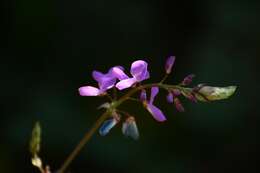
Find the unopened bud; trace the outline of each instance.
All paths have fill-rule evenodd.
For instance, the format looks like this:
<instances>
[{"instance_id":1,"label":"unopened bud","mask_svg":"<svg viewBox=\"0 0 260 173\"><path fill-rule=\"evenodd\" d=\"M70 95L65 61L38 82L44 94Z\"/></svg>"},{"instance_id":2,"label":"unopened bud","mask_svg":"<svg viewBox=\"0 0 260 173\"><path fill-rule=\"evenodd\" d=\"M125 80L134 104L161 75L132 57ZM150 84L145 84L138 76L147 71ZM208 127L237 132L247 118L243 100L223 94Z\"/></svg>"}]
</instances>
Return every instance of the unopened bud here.
<instances>
[{"instance_id":1,"label":"unopened bud","mask_svg":"<svg viewBox=\"0 0 260 173\"><path fill-rule=\"evenodd\" d=\"M168 57L168 58L166 62L165 67L166 74L170 74L172 70L172 68L174 64L175 60L175 56L172 56Z\"/></svg>"}]
</instances>

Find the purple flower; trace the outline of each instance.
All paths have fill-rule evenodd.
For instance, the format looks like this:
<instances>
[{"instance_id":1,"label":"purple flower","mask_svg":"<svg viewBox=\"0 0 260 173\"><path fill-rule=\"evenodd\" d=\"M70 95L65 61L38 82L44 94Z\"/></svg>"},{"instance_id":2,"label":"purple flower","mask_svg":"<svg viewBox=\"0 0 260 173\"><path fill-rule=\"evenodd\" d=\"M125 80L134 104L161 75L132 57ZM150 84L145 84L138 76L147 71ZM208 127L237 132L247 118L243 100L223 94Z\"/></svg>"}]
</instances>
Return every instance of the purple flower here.
<instances>
[{"instance_id":1,"label":"purple flower","mask_svg":"<svg viewBox=\"0 0 260 173\"><path fill-rule=\"evenodd\" d=\"M155 96L158 94L159 90L159 88L157 87L152 87L151 89L151 93L150 100L148 101L144 101L144 104L146 108L157 121L162 122L166 120L165 116L161 110L153 104Z\"/></svg>"},{"instance_id":2,"label":"purple flower","mask_svg":"<svg viewBox=\"0 0 260 173\"><path fill-rule=\"evenodd\" d=\"M125 76L125 79L120 79L121 81L116 84L116 87L120 90L122 90L130 87L135 84L135 83L140 82L149 78L150 77L149 73L147 69L148 64L144 61L142 60L138 60L132 63L130 72L132 76L131 78Z\"/></svg>"},{"instance_id":3,"label":"purple flower","mask_svg":"<svg viewBox=\"0 0 260 173\"><path fill-rule=\"evenodd\" d=\"M194 74L189 74L191 75L186 76L181 83L181 85L184 85L185 86L190 84L195 76Z\"/></svg>"},{"instance_id":4,"label":"purple flower","mask_svg":"<svg viewBox=\"0 0 260 173\"><path fill-rule=\"evenodd\" d=\"M168 57L168 58L165 64L165 68L166 74L170 74L172 70L172 68L174 64L175 60L175 56L172 56Z\"/></svg>"},{"instance_id":5,"label":"purple flower","mask_svg":"<svg viewBox=\"0 0 260 173\"><path fill-rule=\"evenodd\" d=\"M79 92L81 96L97 96L102 94L106 92L106 90L111 89L115 84L117 79L122 80L123 80L129 77L123 72L123 68L120 66L114 66L116 67L112 67L107 74L104 74L98 71L94 71L92 72L92 76L98 83L99 88L91 86L84 86L79 88Z\"/></svg>"}]
</instances>

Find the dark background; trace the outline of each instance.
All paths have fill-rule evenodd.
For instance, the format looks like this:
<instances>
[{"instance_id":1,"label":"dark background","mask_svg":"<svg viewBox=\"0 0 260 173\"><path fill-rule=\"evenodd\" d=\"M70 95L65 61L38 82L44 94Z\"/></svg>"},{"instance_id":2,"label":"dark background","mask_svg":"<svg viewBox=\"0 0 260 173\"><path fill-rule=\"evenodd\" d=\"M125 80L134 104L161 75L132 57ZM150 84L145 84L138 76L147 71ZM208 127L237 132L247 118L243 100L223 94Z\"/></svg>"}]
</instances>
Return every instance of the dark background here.
<instances>
[{"instance_id":1,"label":"dark background","mask_svg":"<svg viewBox=\"0 0 260 173\"><path fill-rule=\"evenodd\" d=\"M168 121L162 124L155 122L149 114L139 105L132 103L125 105L125 109L136 115L137 122L140 132L140 140L134 141L123 136L119 125L106 137L95 136L70 167L72 173L88 172L139 173L186 173L257 172L257 136L259 121L259 85L258 74L260 50L260 1L254 0L183 1L141 0L91 0L26 0L8 1L1 1L1 44L0 55L1 59L0 70L1 83L0 156L0 173L19 172L39 172L30 165L30 156L28 150L28 143L34 122L40 119L43 129L43 139L41 157L55 170L59 167L69 153L101 113L95 108L104 101L99 98L80 97L76 89L87 84L96 85L91 78L91 71L95 69L105 72L113 65L124 65L128 70L132 61L142 58L148 62L151 75L150 82L158 81L163 75L165 58L169 55L176 55L177 59L172 76L167 82L174 84L180 82L185 75L192 73L197 74L194 84L205 83L215 86L238 85L238 90L230 99L208 104L203 103L193 104L183 99L186 113L177 113L173 106L166 104L164 91L155 103L167 114Z\"/></svg>"}]
</instances>

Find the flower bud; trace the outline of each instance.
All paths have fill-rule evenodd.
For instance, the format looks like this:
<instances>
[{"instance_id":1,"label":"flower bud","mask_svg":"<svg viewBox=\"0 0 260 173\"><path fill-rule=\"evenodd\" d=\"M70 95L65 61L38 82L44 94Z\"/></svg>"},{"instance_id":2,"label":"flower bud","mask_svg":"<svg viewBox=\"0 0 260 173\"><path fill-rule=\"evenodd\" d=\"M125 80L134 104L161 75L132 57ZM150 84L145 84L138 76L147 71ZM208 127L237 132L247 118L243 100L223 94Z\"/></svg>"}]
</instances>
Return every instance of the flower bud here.
<instances>
[{"instance_id":1,"label":"flower bud","mask_svg":"<svg viewBox=\"0 0 260 173\"><path fill-rule=\"evenodd\" d=\"M198 94L196 94L197 99L203 101L206 99L210 101L226 99L233 95L237 87L235 86L221 87L203 86L198 90ZM205 97L204 99L202 98Z\"/></svg>"},{"instance_id":2,"label":"flower bud","mask_svg":"<svg viewBox=\"0 0 260 173\"><path fill-rule=\"evenodd\" d=\"M180 101L177 97L174 98L174 102L176 109L180 112L184 112L185 111L183 106L182 105Z\"/></svg>"},{"instance_id":3,"label":"flower bud","mask_svg":"<svg viewBox=\"0 0 260 173\"><path fill-rule=\"evenodd\" d=\"M168 57L168 58L166 62L165 67L166 74L170 74L172 70L173 65L175 61L175 56L172 56Z\"/></svg>"},{"instance_id":4,"label":"flower bud","mask_svg":"<svg viewBox=\"0 0 260 173\"><path fill-rule=\"evenodd\" d=\"M39 122L36 122L34 127L32 131L32 134L30 142L30 151L33 156L38 154L40 150L41 136L41 127Z\"/></svg>"},{"instance_id":5,"label":"flower bud","mask_svg":"<svg viewBox=\"0 0 260 173\"><path fill-rule=\"evenodd\" d=\"M173 103L173 96L172 92L169 92L166 98L167 98L167 102L172 103Z\"/></svg>"},{"instance_id":6,"label":"flower bud","mask_svg":"<svg viewBox=\"0 0 260 173\"><path fill-rule=\"evenodd\" d=\"M195 76L194 74L189 74L191 75L186 76L181 83L181 85L185 86L190 84Z\"/></svg>"}]
</instances>

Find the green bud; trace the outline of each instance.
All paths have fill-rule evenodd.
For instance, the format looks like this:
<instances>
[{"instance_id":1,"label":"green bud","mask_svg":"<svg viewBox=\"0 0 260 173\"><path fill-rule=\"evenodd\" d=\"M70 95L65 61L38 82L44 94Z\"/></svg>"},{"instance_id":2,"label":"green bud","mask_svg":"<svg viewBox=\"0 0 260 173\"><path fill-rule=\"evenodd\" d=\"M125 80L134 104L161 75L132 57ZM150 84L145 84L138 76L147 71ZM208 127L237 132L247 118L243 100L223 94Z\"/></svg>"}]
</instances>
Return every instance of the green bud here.
<instances>
[{"instance_id":1,"label":"green bud","mask_svg":"<svg viewBox=\"0 0 260 173\"><path fill-rule=\"evenodd\" d=\"M221 87L203 86L197 91L197 93L195 95L198 100L203 101L210 101L226 99L233 95L237 87L235 86Z\"/></svg>"},{"instance_id":2,"label":"green bud","mask_svg":"<svg viewBox=\"0 0 260 173\"><path fill-rule=\"evenodd\" d=\"M37 155L38 154L40 150L41 134L41 130L40 123L38 122L36 122L32 131L32 134L30 142L30 151L33 156Z\"/></svg>"}]
</instances>

